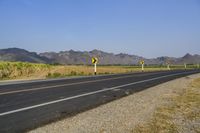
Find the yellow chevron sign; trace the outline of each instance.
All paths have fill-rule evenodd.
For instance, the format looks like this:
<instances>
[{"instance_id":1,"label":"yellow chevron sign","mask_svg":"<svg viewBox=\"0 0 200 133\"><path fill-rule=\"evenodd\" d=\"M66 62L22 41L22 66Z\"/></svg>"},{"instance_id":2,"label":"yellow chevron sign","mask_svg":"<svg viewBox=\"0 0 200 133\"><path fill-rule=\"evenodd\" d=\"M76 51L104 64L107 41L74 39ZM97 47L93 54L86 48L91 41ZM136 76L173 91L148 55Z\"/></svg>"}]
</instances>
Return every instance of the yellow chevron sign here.
<instances>
[{"instance_id":1,"label":"yellow chevron sign","mask_svg":"<svg viewBox=\"0 0 200 133\"><path fill-rule=\"evenodd\" d=\"M141 59L140 64L144 64L144 60L142 60Z\"/></svg>"},{"instance_id":2,"label":"yellow chevron sign","mask_svg":"<svg viewBox=\"0 0 200 133\"><path fill-rule=\"evenodd\" d=\"M92 63L95 64L99 63L98 62L98 58L94 57L92 59Z\"/></svg>"}]
</instances>

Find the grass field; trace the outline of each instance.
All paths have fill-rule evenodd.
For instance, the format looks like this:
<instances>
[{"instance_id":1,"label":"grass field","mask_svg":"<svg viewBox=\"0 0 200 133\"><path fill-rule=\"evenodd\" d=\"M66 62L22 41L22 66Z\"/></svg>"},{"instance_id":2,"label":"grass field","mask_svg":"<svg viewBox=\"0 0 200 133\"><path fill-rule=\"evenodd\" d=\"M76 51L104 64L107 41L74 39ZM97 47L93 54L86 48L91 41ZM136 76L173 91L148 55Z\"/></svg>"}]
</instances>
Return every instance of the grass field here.
<instances>
[{"instance_id":1,"label":"grass field","mask_svg":"<svg viewBox=\"0 0 200 133\"><path fill-rule=\"evenodd\" d=\"M52 78L63 77L74 76L78 76L93 75L93 66L81 65L59 65L39 64L33 63L19 62L0 62L0 80L17 79L37 79ZM139 66L98 66L97 69L97 74L108 74L121 73L136 72L141 71L141 66L137 65ZM152 71L163 70L167 70L167 66L157 66L153 65L155 66L145 66L145 70L143 71ZM184 67L180 65L178 66L171 66L172 69L184 69ZM191 66L187 68L192 68L196 66Z\"/></svg>"}]
</instances>

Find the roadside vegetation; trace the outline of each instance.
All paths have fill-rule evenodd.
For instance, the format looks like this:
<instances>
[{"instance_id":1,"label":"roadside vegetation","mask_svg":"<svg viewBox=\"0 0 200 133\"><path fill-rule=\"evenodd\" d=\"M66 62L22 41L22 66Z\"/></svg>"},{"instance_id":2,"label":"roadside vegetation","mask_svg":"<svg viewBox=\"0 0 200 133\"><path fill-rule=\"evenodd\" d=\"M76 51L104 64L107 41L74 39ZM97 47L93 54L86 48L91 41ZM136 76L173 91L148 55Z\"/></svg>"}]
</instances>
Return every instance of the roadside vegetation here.
<instances>
[{"instance_id":1,"label":"roadside vegetation","mask_svg":"<svg viewBox=\"0 0 200 133\"><path fill-rule=\"evenodd\" d=\"M59 65L39 64L35 63L19 62L0 62L0 80L17 79L35 79L54 78L63 77L76 76L80 76L93 75L93 66L83 65ZM117 65L119 66L113 66L109 65L107 66L98 66L97 69L97 74L110 74L119 73L136 72L141 71L141 66L123 66ZM153 66L145 66L145 71L146 71L167 70L166 66L158 65L160 66L151 65ZM178 69L182 68L183 70L183 66L173 66L172 69Z\"/></svg>"},{"instance_id":2,"label":"roadside vegetation","mask_svg":"<svg viewBox=\"0 0 200 133\"><path fill-rule=\"evenodd\" d=\"M168 102L167 104L157 108L153 116L148 122L139 124L134 130L133 132L140 133L161 133L159 132L168 133L191 132L196 133L200 133L200 78L198 78L193 81L182 93L175 95L169 97Z\"/></svg>"}]
</instances>

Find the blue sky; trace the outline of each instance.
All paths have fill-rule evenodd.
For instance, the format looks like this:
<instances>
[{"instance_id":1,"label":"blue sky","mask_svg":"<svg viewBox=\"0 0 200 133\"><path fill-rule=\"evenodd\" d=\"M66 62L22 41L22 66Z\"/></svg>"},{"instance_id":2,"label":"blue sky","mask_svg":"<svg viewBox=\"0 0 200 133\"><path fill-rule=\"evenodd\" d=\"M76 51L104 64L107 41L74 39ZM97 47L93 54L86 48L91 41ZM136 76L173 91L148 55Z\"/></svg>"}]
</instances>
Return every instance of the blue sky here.
<instances>
[{"instance_id":1,"label":"blue sky","mask_svg":"<svg viewBox=\"0 0 200 133\"><path fill-rule=\"evenodd\" d=\"M162 55L180 57L187 53L195 54L200 54L200 0L0 0L0 48L17 47L38 52L51 51L70 50L70 49L83 51L87 50L99 49L108 52L134 54L150 58Z\"/></svg>"}]
</instances>

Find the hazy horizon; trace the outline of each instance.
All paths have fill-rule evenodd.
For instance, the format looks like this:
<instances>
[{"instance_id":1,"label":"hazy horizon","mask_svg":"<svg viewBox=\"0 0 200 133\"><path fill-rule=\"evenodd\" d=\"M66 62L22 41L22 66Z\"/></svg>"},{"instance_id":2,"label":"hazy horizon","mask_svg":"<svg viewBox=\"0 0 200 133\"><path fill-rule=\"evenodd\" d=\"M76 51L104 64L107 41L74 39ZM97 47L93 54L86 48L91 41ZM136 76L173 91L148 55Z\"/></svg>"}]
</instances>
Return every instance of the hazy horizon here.
<instances>
[{"instance_id":1,"label":"hazy horizon","mask_svg":"<svg viewBox=\"0 0 200 133\"><path fill-rule=\"evenodd\" d=\"M147 0L136 1L138 0L88 0L84 1L80 0L68 0L70 1L60 0L57 1L51 0L0 0L0 49L15 47L20 48L39 53L52 51L55 52L63 51L72 49L76 51L89 51L96 49L111 53L126 53L128 54L142 56L146 58L153 58L161 56L180 57L184 56L186 53L195 54L199 54L200 48L200 1L196 0L170 0L166 1L154 0L151 1Z\"/></svg>"}]
</instances>

